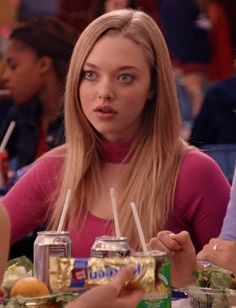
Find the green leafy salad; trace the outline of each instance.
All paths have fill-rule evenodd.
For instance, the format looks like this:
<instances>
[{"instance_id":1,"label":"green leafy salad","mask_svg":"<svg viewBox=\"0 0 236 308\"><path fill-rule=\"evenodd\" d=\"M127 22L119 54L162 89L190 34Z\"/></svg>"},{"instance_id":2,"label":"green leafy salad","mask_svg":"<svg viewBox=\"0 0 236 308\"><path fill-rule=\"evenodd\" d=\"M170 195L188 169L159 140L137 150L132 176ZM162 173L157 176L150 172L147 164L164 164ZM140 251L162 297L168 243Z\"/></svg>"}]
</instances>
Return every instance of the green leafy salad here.
<instances>
[{"instance_id":1,"label":"green leafy salad","mask_svg":"<svg viewBox=\"0 0 236 308\"><path fill-rule=\"evenodd\" d=\"M195 285L188 286L188 292L192 306L195 308L228 308L236 304L236 281L234 275L229 271L217 266L207 263L203 263L199 265L199 270L196 274L197 279Z\"/></svg>"}]
</instances>

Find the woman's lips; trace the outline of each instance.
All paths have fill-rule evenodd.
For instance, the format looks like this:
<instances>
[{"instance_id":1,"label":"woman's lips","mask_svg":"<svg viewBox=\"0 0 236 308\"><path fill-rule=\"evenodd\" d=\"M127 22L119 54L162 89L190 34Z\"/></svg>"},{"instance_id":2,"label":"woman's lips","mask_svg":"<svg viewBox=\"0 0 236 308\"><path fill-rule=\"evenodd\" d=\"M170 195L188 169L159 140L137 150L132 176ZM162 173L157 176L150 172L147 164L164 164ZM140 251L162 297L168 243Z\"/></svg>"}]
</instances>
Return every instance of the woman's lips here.
<instances>
[{"instance_id":1,"label":"woman's lips","mask_svg":"<svg viewBox=\"0 0 236 308\"><path fill-rule=\"evenodd\" d=\"M109 106L100 106L95 109L95 111L96 115L101 119L110 119L116 116L117 112L116 110Z\"/></svg>"}]
</instances>

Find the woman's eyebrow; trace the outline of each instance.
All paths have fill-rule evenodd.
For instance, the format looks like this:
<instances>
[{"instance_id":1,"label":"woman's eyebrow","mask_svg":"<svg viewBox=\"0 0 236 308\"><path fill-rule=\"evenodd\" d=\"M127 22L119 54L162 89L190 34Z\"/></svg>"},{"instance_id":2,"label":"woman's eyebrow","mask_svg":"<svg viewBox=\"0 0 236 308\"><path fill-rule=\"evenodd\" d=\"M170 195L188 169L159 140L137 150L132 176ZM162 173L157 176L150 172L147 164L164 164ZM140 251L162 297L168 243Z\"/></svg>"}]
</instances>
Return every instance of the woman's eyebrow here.
<instances>
[{"instance_id":1,"label":"woman's eyebrow","mask_svg":"<svg viewBox=\"0 0 236 308\"><path fill-rule=\"evenodd\" d=\"M129 65L123 65L119 67L118 66L117 71L132 69L133 70L139 71L139 68L135 66ZM94 68L98 68L99 67L95 64L89 62L85 62L84 65L84 67Z\"/></svg>"},{"instance_id":2,"label":"woman's eyebrow","mask_svg":"<svg viewBox=\"0 0 236 308\"><path fill-rule=\"evenodd\" d=\"M93 68L97 68L97 65L93 64L94 63L85 62L84 65L85 66Z\"/></svg>"}]
</instances>

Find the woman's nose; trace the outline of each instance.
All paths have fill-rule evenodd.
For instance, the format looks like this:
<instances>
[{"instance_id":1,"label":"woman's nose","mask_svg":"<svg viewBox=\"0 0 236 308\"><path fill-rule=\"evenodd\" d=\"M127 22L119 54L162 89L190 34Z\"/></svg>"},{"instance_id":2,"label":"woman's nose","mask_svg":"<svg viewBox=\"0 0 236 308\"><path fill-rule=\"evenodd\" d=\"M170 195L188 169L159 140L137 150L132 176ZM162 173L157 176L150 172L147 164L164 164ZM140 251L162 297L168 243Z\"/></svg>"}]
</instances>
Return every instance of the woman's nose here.
<instances>
[{"instance_id":1,"label":"woman's nose","mask_svg":"<svg viewBox=\"0 0 236 308\"><path fill-rule=\"evenodd\" d=\"M113 95L109 93L100 93L99 95L99 99L103 100L104 101L111 101L113 99Z\"/></svg>"},{"instance_id":2,"label":"woman's nose","mask_svg":"<svg viewBox=\"0 0 236 308\"><path fill-rule=\"evenodd\" d=\"M112 101L114 97L114 90L111 82L107 80L104 81L100 83L102 84L99 85L98 96L100 100L107 101Z\"/></svg>"}]
</instances>

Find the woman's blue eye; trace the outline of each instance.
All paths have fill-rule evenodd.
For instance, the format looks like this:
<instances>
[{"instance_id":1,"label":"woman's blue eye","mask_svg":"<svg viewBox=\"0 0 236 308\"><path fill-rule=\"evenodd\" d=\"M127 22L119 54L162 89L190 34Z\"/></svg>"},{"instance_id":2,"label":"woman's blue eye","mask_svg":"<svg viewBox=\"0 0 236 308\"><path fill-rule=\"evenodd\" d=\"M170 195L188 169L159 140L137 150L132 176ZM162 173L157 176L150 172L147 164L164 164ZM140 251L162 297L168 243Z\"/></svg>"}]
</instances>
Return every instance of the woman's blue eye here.
<instances>
[{"instance_id":1,"label":"woman's blue eye","mask_svg":"<svg viewBox=\"0 0 236 308\"><path fill-rule=\"evenodd\" d=\"M134 77L129 74L121 74L118 79L123 82L126 83L132 82L134 78Z\"/></svg>"},{"instance_id":2,"label":"woman's blue eye","mask_svg":"<svg viewBox=\"0 0 236 308\"><path fill-rule=\"evenodd\" d=\"M90 80L95 80L96 76L96 73L92 71L85 71L84 74L84 78Z\"/></svg>"}]
</instances>

